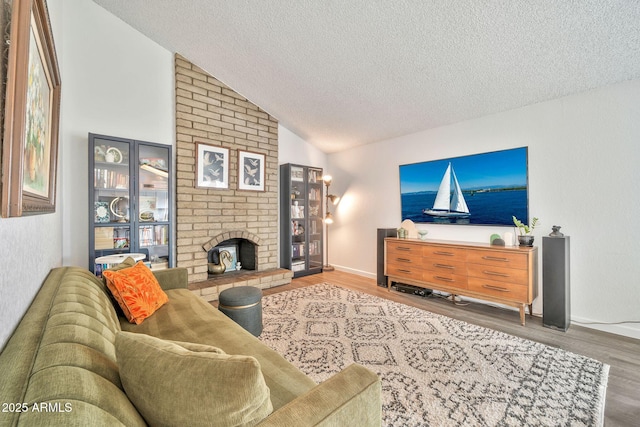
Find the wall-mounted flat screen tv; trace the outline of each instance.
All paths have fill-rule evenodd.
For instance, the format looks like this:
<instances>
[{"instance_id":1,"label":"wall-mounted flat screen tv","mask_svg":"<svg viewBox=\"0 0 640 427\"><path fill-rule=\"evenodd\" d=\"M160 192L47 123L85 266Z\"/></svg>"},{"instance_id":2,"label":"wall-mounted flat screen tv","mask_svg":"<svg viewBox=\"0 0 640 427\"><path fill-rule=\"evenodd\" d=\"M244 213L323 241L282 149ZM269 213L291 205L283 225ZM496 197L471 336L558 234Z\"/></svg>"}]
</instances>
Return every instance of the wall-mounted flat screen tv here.
<instances>
[{"instance_id":1,"label":"wall-mounted flat screen tv","mask_svg":"<svg viewBox=\"0 0 640 427\"><path fill-rule=\"evenodd\" d=\"M399 166L402 220L409 219L417 223L484 225L513 226L512 215L525 223L529 222L528 203L528 156L527 147L518 148L404 165Z\"/></svg>"}]
</instances>

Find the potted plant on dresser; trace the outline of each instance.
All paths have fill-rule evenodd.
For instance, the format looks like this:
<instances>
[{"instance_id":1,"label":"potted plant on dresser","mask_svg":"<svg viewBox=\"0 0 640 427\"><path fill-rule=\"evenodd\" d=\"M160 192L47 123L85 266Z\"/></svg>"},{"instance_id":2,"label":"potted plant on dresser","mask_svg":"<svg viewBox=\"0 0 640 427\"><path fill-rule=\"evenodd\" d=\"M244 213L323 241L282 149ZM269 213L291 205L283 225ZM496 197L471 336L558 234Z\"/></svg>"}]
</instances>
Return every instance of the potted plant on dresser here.
<instances>
[{"instance_id":1,"label":"potted plant on dresser","mask_svg":"<svg viewBox=\"0 0 640 427\"><path fill-rule=\"evenodd\" d=\"M519 232L518 239L520 246L526 246L531 247L533 246L534 236L531 234L535 228L539 220L537 217L534 217L529 225L525 224L519 220L514 216L512 216L514 224L518 228Z\"/></svg>"}]
</instances>

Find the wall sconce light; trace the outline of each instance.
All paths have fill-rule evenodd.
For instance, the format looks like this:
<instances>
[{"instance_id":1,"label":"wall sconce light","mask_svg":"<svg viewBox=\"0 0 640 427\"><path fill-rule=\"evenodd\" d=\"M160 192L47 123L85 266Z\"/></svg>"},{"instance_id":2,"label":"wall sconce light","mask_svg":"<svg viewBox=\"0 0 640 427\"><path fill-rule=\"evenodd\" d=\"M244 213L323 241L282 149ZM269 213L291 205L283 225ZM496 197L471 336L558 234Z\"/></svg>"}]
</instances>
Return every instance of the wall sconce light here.
<instances>
[{"instance_id":1,"label":"wall sconce light","mask_svg":"<svg viewBox=\"0 0 640 427\"><path fill-rule=\"evenodd\" d=\"M328 226L334 222L333 216L329 210L329 202L335 205L340 201L340 197L335 195L329 194L329 188L331 184L332 180L332 176L330 175L323 176L323 181L326 187L325 195L325 215L324 220L326 232L325 234L326 238L326 253L325 264L323 267L323 271L334 271L334 267L329 264L329 228Z\"/></svg>"}]
</instances>

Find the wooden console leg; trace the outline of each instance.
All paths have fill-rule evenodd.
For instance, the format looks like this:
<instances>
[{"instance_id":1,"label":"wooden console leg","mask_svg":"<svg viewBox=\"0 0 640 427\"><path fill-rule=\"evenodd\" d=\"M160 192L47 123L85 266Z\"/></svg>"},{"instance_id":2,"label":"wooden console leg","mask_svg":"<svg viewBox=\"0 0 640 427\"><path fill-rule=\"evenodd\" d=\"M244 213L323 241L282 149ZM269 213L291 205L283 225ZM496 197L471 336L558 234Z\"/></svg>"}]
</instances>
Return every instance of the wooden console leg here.
<instances>
[{"instance_id":1,"label":"wooden console leg","mask_svg":"<svg viewBox=\"0 0 640 427\"><path fill-rule=\"evenodd\" d=\"M529 304L528 306L529 310L529 314L532 318L533 315L532 306L532 304Z\"/></svg>"},{"instance_id":2,"label":"wooden console leg","mask_svg":"<svg viewBox=\"0 0 640 427\"><path fill-rule=\"evenodd\" d=\"M523 304L519 307L520 319L521 323L524 327L525 323L525 304Z\"/></svg>"}]
</instances>

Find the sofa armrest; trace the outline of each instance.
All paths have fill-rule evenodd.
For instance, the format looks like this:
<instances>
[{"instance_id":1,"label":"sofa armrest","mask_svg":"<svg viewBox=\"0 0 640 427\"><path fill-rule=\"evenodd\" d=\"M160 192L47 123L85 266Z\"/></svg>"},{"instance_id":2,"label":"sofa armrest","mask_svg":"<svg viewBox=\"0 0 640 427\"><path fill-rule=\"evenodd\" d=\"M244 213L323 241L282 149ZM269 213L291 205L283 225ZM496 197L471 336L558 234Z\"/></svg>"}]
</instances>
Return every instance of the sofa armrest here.
<instances>
[{"instance_id":1,"label":"sofa armrest","mask_svg":"<svg viewBox=\"0 0 640 427\"><path fill-rule=\"evenodd\" d=\"M260 422L258 426L288 427L293 426L337 426L356 425L360 427L371 426L380 427L382 414L381 407L381 382L377 375L361 365L353 364L277 410Z\"/></svg>"},{"instance_id":2,"label":"sofa armrest","mask_svg":"<svg viewBox=\"0 0 640 427\"><path fill-rule=\"evenodd\" d=\"M188 278L187 268L170 268L168 269L155 271L153 272L161 287L164 290L187 288Z\"/></svg>"}]
</instances>

